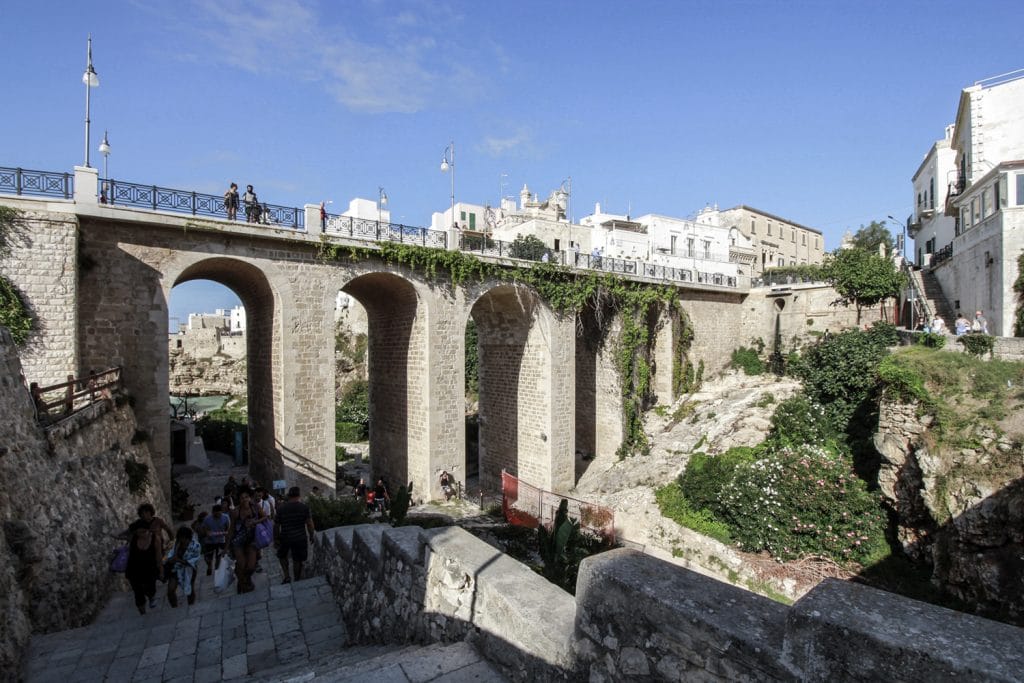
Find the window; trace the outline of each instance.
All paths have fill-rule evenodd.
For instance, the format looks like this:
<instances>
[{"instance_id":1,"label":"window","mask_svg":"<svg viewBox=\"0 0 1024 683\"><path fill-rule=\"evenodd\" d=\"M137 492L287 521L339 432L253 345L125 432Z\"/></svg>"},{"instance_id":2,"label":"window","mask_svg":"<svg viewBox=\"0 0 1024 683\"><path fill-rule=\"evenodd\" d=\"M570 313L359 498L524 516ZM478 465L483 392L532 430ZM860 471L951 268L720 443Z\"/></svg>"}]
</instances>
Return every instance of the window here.
<instances>
[{"instance_id":1,"label":"window","mask_svg":"<svg viewBox=\"0 0 1024 683\"><path fill-rule=\"evenodd\" d=\"M961 223L963 231L969 230L972 224L971 218L970 207L966 206L961 208Z\"/></svg>"},{"instance_id":2,"label":"window","mask_svg":"<svg viewBox=\"0 0 1024 683\"><path fill-rule=\"evenodd\" d=\"M784 257L779 256L781 257L778 257L777 265L780 267L784 267L785 265L785 261Z\"/></svg>"},{"instance_id":3,"label":"window","mask_svg":"<svg viewBox=\"0 0 1024 683\"><path fill-rule=\"evenodd\" d=\"M979 201L977 197L976 197L971 200L970 204L971 212L971 224L976 225L979 221L979 217L980 213L979 208Z\"/></svg>"},{"instance_id":4,"label":"window","mask_svg":"<svg viewBox=\"0 0 1024 683\"><path fill-rule=\"evenodd\" d=\"M469 213L469 230L475 230L476 226L476 213ZM557 252L557 246L556 249Z\"/></svg>"},{"instance_id":5,"label":"window","mask_svg":"<svg viewBox=\"0 0 1024 683\"><path fill-rule=\"evenodd\" d=\"M556 238L555 240L554 238L554 251L559 252L557 251L561 251L560 246L560 240Z\"/></svg>"},{"instance_id":6,"label":"window","mask_svg":"<svg viewBox=\"0 0 1024 683\"><path fill-rule=\"evenodd\" d=\"M466 219L466 213L465 211L461 211L460 214L460 219L463 221L467 220Z\"/></svg>"},{"instance_id":7,"label":"window","mask_svg":"<svg viewBox=\"0 0 1024 683\"><path fill-rule=\"evenodd\" d=\"M791 232L791 242L796 243L796 234L797 232L794 228Z\"/></svg>"},{"instance_id":8,"label":"window","mask_svg":"<svg viewBox=\"0 0 1024 683\"><path fill-rule=\"evenodd\" d=\"M751 234L756 234L756 223L755 219L751 219L750 230L751 230ZM1020 196L1020 193L1017 194Z\"/></svg>"},{"instance_id":9,"label":"window","mask_svg":"<svg viewBox=\"0 0 1024 683\"><path fill-rule=\"evenodd\" d=\"M694 257L694 252L695 242L694 238L687 238L687 250L686 257Z\"/></svg>"},{"instance_id":10,"label":"window","mask_svg":"<svg viewBox=\"0 0 1024 683\"><path fill-rule=\"evenodd\" d=\"M671 235L670 240L670 253L674 256L676 253L677 247L677 243L678 235Z\"/></svg>"},{"instance_id":11,"label":"window","mask_svg":"<svg viewBox=\"0 0 1024 683\"><path fill-rule=\"evenodd\" d=\"M980 203L981 221L992 214L992 195L991 190L986 188L982 192Z\"/></svg>"},{"instance_id":12,"label":"window","mask_svg":"<svg viewBox=\"0 0 1024 683\"><path fill-rule=\"evenodd\" d=\"M820 248L819 245L819 239L821 239L817 236L816 235L814 242L814 246L815 250L818 250Z\"/></svg>"},{"instance_id":13,"label":"window","mask_svg":"<svg viewBox=\"0 0 1024 683\"><path fill-rule=\"evenodd\" d=\"M1016 176L1016 206L1024 206L1024 173L1018 173Z\"/></svg>"},{"instance_id":14,"label":"window","mask_svg":"<svg viewBox=\"0 0 1024 683\"><path fill-rule=\"evenodd\" d=\"M930 179L929 196L929 200L928 204L930 209L934 209L935 204L934 203L934 194L935 182L934 177Z\"/></svg>"},{"instance_id":15,"label":"window","mask_svg":"<svg viewBox=\"0 0 1024 683\"><path fill-rule=\"evenodd\" d=\"M801 244L802 246L806 246L807 242L806 241L806 233L801 233Z\"/></svg>"},{"instance_id":16,"label":"window","mask_svg":"<svg viewBox=\"0 0 1024 683\"><path fill-rule=\"evenodd\" d=\"M703 259L711 259L711 240L702 240L703 250Z\"/></svg>"},{"instance_id":17,"label":"window","mask_svg":"<svg viewBox=\"0 0 1024 683\"><path fill-rule=\"evenodd\" d=\"M766 231L768 236L772 236L772 225L770 221L768 221L767 224L767 229Z\"/></svg>"}]
</instances>

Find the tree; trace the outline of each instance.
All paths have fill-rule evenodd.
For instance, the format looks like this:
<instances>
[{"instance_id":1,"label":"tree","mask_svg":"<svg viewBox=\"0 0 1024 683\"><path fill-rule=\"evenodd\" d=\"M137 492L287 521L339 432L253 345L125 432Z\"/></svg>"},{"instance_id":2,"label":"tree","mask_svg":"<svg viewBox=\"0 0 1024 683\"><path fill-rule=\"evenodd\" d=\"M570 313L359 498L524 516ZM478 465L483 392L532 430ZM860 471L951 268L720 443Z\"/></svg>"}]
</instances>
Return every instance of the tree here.
<instances>
[{"instance_id":1,"label":"tree","mask_svg":"<svg viewBox=\"0 0 1024 683\"><path fill-rule=\"evenodd\" d=\"M860 249L875 254L879 254L879 245L885 244L885 256L891 255L894 249L894 240L891 233L884 223L873 221L867 226L862 226L853 236L852 241L854 248Z\"/></svg>"},{"instance_id":2,"label":"tree","mask_svg":"<svg viewBox=\"0 0 1024 683\"><path fill-rule=\"evenodd\" d=\"M520 234L513 242L509 250L510 257L516 258L540 261L548 249L542 240L533 235L520 236Z\"/></svg>"},{"instance_id":3,"label":"tree","mask_svg":"<svg viewBox=\"0 0 1024 683\"><path fill-rule=\"evenodd\" d=\"M888 298L898 296L904 280L903 274L897 270L893 260L866 249L854 247L839 250L834 256L830 265L831 279L836 290L846 301L854 303L857 309L857 322L859 325L862 308L866 306L872 306Z\"/></svg>"}]
</instances>

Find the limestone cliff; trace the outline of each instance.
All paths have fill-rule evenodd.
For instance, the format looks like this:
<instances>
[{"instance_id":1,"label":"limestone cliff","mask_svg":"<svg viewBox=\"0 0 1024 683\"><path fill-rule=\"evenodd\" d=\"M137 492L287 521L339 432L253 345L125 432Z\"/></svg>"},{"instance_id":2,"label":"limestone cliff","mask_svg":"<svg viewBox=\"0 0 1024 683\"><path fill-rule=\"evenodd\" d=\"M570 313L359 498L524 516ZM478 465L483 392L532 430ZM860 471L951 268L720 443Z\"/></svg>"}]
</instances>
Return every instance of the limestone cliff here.
<instances>
[{"instance_id":1,"label":"limestone cliff","mask_svg":"<svg viewBox=\"0 0 1024 683\"><path fill-rule=\"evenodd\" d=\"M171 395L223 395L246 396L247 366L245 358L235 358L224 355L216 355L201 358L189 354L183 349L172 349L169 354L169 386Z\"/></svg>"},{"instance_id":2,"label":"limestone cliff","mask_svg":"<svg viewBox=\"0 0 1024 683\"><path fill-rule=\"evenodd\" d=\"M931 567L933 584L957 598L975 606L980 613L995 615L1019 622L1024 616L1024 458L1019 434L980 422L970 425L953 446L939 437L934 428L935 418L922 412L920 404L883 400L874 444L883 457L878 479L884 500L896 514L898 538L909 556Z\"/></svg>"},{"instance_id":3,"label":"limestone cliff","mask_svg":"<svg viewBox=\"0 0 1024 683\"><path fill-rule=\"evenodd\" d=\"M123 579L109 573L109 553L119 542L110 537L134 519L136 506L147 499L169 520L167 505L159 486L151 483L141 496L129 493L125 462L130 459L148 466L151 482L155 473L148 446L137 435L135 417L126 400L120 407L112 401L100 402L44 429L38 425L30 395L21 378L21 364L7 330L0 327L0 415L4 416L0 438L0 680L19 669L19 660L30 633L65 629L89 623Z\"/></svg>"}]
</instances>

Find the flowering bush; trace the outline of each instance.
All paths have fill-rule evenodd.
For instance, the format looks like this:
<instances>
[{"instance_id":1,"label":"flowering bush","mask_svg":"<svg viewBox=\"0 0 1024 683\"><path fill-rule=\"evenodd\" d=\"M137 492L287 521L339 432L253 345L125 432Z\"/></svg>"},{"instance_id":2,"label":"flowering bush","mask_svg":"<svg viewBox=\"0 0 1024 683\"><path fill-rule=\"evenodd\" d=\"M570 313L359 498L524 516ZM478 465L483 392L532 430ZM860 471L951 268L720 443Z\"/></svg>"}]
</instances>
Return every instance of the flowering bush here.
<instances>
[{"instance_id":1,"label":"flowering bush","mask_svg":"<svg viewBox=\"0 0 1024 683\"><path fill-rule=\"evenodd\" d=\"M779 560L792 559L807 555L824 555L842 563L870 564L889 552L884 536L886 520L879 503L853 471L850 463L844 458L820 446L805 445L777 449L757 461L737 466L733 478L721 491L719 503L720 514L729 525L733 536L745 551L766 551Z\"/></svg>"},{"instance_id":2,"label":"flowering bush","mask_svg":"<svg viewBox=\"0 0 1024 683\"><path fill-rule=\"evenodd\" d=\"M772 417L769 438L771 444L779 446L793 446L803 444L814 444L821 445L835 441L836 435L823 407L803 394L798 394L780 403Z\"/></svg>"}]
</instances>

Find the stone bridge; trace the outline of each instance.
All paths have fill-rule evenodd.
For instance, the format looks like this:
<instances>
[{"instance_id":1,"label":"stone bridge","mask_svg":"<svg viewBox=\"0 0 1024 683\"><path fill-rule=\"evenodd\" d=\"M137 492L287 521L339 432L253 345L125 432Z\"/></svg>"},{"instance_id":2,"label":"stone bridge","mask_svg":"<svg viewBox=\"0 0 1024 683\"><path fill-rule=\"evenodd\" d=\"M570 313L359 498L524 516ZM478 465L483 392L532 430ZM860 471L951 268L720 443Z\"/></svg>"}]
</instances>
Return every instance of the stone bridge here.
<instances>
[{"instance_id":1,"label":"stone bridge","mask_svg":"<svg viewBox=\"0 0 1024 683\"><path fill-rule=\"evenodd\" d=\"M615 323L602 344L588 343L585 321L556 312L529 286L495 280L455 286L376 258L328 261L318 256L323 242L373 247L374 242L317 233L100 204L85 188L95 187L95 170L78 168L74 200L3 198L0 202L20 210L9 255L0 259L0 271L15 283L31 308L41 330L22 358L29 381L56 382L73 373L120 365L139 420L151 438L154 460L169 488L168 361L168 301L174 285L205 278L227 286L239 296L247 313L249 442L251 469L261 481L284 479L305 486L334 487L334 309L339 290L357 299L367 310L371 463L394 483L412 481L418 498L438 497L438 473L444 468L465 480L464 332L471 317L478 327L480 362L479 480L484 487L497 487L503 468L541 487L561 492L572 488L586 465L576 453L612 454L623 440L622 394L614 363ZM772 340L776 326L804 335L814 317L830 316L818 329L838 324L813 291L782 293L686 282L677 292L696 330L690 356L705 362L709 372L723 367L732 348L759 338ZM671 402L672 348L671 325L656 326L654 389L661 403ZM312 206L305 224L319 225Z\"/></svg>"}]
</instances>

